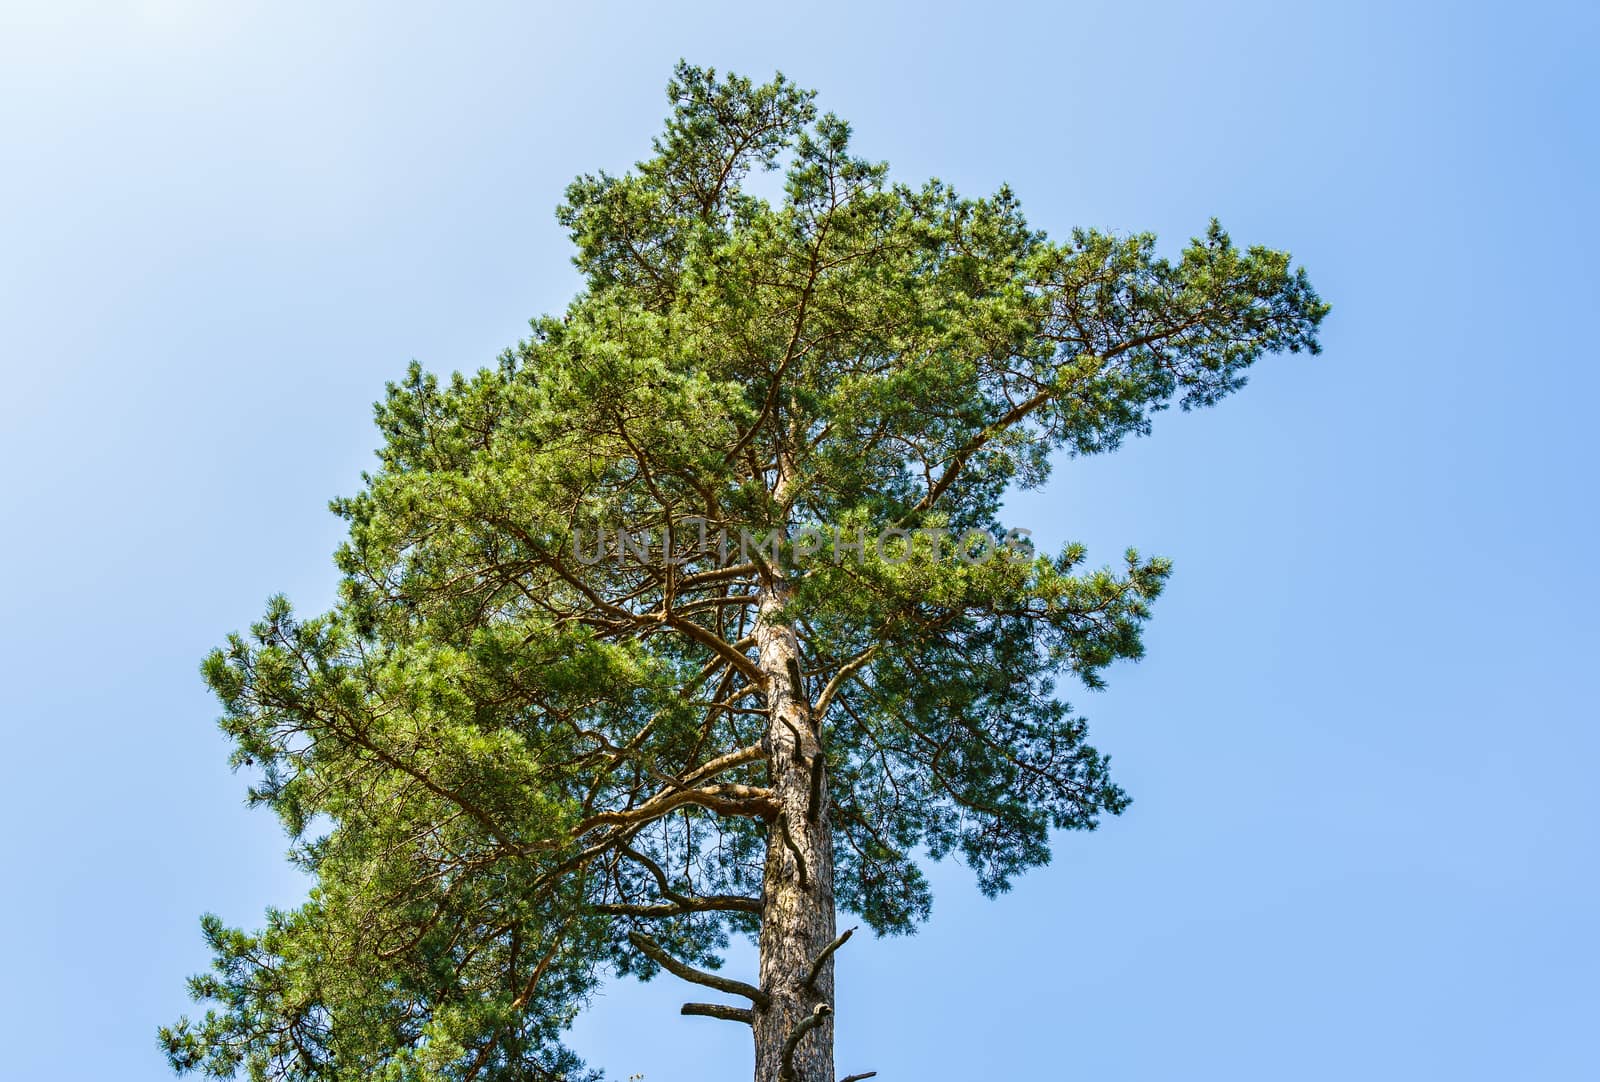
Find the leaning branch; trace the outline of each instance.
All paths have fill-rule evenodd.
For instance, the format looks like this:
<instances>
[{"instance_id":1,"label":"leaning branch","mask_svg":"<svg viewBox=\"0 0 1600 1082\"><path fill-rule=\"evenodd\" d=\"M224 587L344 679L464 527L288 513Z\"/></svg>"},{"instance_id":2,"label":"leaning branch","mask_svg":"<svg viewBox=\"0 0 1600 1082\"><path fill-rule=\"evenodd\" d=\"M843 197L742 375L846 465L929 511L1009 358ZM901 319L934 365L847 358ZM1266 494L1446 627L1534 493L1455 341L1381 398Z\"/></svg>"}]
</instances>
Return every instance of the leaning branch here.
<instances>
[{"instance_id":1,"label":"leaning branch","mask_svg":"<svg viewBox=\"0 0 1600 1082\"><path fill-rule=\"evenodd\" d=\"M728 994L739 995L749 999L759 1008L764 1009L770 1005L770 997L757 987L735 980L693 968L670 955L651 938L637 931L629 931L628 937L633 946L665 969L684 980L702 985Z\"/></svg>"},{"instance_id":2,"label":"leaning branch","mask_svg":"<svg viewBox=\"0 0 1600 1082\"><path fill-rule=\"evenodd\" d=\"M792 1061L795 1050L803 1037L813 1029L822 1024L832 1012L827 1003L818 1005L810 1016L803 1019L795 1025L788 1036L782 1049L780 1077L784 1082L793 1082L796 1076Z\"/></svg>"},{"instance_id":3,"label":"leaning branch","mask_svg":"<svg viewBox=\"0 0 1600 1082\"><path fill-rule=\"evenodd\" d=\"M856 928L852 927L841 934L821 951L813 961L803 981L803 986L809 990L815 990L815 983L820 976L828 959L853 936Z\"/></svg>"},{"instance_id":4,"label":"leaning branch","mask_svg":"<svg viewBox=\"0 0 1600 1082\"><path fill-rule=\"evenodd\" d=\"M879 649L879 645L875 644L859 653L840 667L824 687L813 708L813 716L819 719L825 715L833 700L843 686L853 675L870 662Z\"/></svg>"},{"instance_id":5,"label":"leaning branch","mask_svg":"<svg viewBox=\"0 0 1600 1082\"><path fill-rule=\"evenodd\" d=\"M710 760L686 775L683 780L686 785L692 785L729 770L758 760L765 754L759 743L741 748Z\"/></svg>"}]
</instances>

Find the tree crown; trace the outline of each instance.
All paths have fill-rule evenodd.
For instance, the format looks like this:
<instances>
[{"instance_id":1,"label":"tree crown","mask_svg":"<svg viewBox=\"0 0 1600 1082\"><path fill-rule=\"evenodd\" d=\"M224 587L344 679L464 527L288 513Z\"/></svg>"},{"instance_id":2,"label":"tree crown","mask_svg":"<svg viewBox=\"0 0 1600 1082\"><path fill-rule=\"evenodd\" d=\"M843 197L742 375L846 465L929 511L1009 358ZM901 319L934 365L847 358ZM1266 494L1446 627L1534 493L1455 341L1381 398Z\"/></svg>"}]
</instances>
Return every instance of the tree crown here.
<instances>
[{"instance_id":1,"label":"tree crown","mask_svg":"<svg viewBox=\"0 0 1600 1082\"><path fill-rule=\"evenodd\" d=\"M660 950L712 967L730 935L757 931L764 847L775 822L767 774L765 683L753 655L759 598L782 581L782 617L801 643L797 679L821 718L840 903L881 933L908 932L930 909L918 856L959 855L991 894L1048 857L1051 829L1088 828L1128 803L1056 686L1064 675L1096 687L1109 663L1141 655L1140 631L1169 566L1129 551L1119 568L1088 569L1080 545L1048 557L982 542L1008 537L1001 501L1009 487L1041 485L1061 458L1108 452L1171 405L1208 406L1243 386L1247 368L1265 353L1314 351L1325 306L1285 252L1236 246L1214 221L1175 261L1158 256L1154 238L1078 230L1060 242L1029 226L1012 191L967 199L938 181L909 187L851 149L849 126L781 76L764 85L681 64L668 88L673 110L651 156L627 174L578 177L560 209L587 284L562 316L545 318L493 368L440 380L414 365L377 406L379 461L357 494L332 505L348 522L338 606L306 620L277 598L249 635L235 635L204 663L239 764L256 772L250 798L277 811L317 884L304 905L249 935L206 918L216 969L191 985L215 1010L162 1032L175 1067L262 1078L507 1079L580 1075L559 1035L603 971L654 973ZM753 170L783 170L783 199L770 203L741 186ZM729 551L698 544L704 531L730 537ZM738 546L740 532L778 544Z\"/></svg>"}]
</instances>

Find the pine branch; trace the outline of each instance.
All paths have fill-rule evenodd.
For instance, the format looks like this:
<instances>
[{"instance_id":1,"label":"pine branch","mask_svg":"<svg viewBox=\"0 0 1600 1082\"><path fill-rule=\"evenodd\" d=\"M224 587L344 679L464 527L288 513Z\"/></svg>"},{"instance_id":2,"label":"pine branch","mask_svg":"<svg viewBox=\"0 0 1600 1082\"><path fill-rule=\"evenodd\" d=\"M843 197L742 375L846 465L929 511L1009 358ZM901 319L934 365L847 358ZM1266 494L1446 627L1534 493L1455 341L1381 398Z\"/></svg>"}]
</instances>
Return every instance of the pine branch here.
<instances>
[{"instance_id":1,"label":"pine branch","mask_svg":"<svg viewBox=\"0 0 1600 1082\"><path fill-rule=\"evenodd\" d=\"M733 911L759 914L763 909L760 899L734 895L686 896L672 902L643 904L621 903L594 903L589 908L594 912L607 915L627 916L651 919L678 916L691 913Z\"/></svg>"},{"instance_id":2,"label":"pine branch","mask_svg":"<svg viewBox=\"0 0 1600 1082\"><path fill-rule=\"evenodd\" d=\"M617 846L617 854L632 860L645 868L655 880L660 894L671 903L647 906L618 903L602 903L595 907L598 912L651 917L671 916L691 912L726 910L760 913L762 909L761 899L735 895L721 895L703 896L685 894L673 889L665 872L654 859L624 843Z\"/></svg>"},{"instance_id":3,"label":"pine branch","mask_svg":"<svg viewBox=\"0 0 1600 1082\"><path fill-rule=\"evenodd\" d=\"M658 819L685 805L696 805L723 815L739 815L764 819L775 811L771 789L739 784L715 784L699 788L662 791L634 808L597 813L580 822L574 830L575 834L581 835L599 826L624 826Z\"/></svg>"}]
</instances>

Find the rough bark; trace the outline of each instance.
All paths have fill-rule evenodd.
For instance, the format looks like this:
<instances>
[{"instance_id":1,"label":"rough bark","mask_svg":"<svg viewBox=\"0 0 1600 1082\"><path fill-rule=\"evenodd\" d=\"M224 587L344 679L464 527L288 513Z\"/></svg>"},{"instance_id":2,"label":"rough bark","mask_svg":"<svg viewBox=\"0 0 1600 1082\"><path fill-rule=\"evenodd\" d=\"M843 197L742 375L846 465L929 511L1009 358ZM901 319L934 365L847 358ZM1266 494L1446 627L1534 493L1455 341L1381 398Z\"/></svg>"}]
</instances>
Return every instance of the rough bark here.
<instances>
[{"instance_id":1,"label":"rough bark","mask_svg":"<svg viewBox=\"0 0 1600 1082\"><path fill-rule=\"evenodd\" d=\"M781 619L788 587L775 575L763 589L756 635L760 667L767 681L768 724L765 736L777 812L768 834L760 941L760 987L771 1003L754 1014L755 1082L834 1082L832 1011L834 989L833 962L828 957L813 975L813 966L835 938L832 836L820 732L815 728L795 634Z\"/></svg>"}]
</instances>

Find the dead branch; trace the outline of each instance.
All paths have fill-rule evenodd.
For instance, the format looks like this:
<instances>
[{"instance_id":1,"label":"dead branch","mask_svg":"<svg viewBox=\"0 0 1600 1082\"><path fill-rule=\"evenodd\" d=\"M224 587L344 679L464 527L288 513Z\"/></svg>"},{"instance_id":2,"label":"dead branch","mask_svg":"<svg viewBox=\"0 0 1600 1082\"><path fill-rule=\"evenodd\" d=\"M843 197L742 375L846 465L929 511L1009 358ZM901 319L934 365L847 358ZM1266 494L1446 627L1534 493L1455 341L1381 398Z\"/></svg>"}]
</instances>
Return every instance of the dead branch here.
<instances>
[{"instance_id":1,"label":"dead branch","mask_svg":"<svg viewBox=\"0 0 1600 1082\"><path fill-rule=\"evenodd\" d=\"M782 1049L780 1077L784 1082L793 1082L795 1075L792 1061L793 1055L801 1039L813 1029L822 1024L833 1011L827 1003L817 1005L813 1013L796 1024L788 1036Z\"/></svg>"},{"instance_id":2,"label":"dead branch","mask_svg":"<svg viewBox=\"0 0 1600 1082\"><path fill-rule=\"evenodd\" d=\"M813 990L827 960L852 937L857 928L852 927L841 934L821 951L813 961L802 983L805 988Z\"/></svg>"},{"instance_id":3,"label":"dead branch","mask_svg":"<svg viewBox=\"0 0 1600 1082\"><path fill-rule=\"evenodd\" d=\"M753 1010L721 1004L691 1002L683 1004L680 1013L686 1016L702 1016L744 1023L753 1026L754 1022Z\"/></svg>"}]
</instances>

